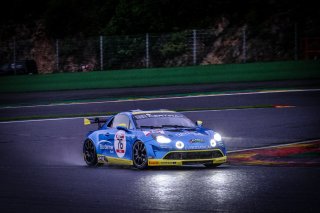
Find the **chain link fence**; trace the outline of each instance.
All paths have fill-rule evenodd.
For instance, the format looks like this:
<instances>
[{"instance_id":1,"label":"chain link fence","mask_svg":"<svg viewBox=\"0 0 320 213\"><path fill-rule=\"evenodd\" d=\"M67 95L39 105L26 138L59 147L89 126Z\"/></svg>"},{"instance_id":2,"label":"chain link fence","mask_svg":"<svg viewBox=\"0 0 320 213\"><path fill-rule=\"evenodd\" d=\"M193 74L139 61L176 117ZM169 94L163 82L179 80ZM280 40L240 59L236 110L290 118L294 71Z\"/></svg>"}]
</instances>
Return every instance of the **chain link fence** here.
<instances>
[{"instance_id":1,"label":"chain link fence","mask_svg":"<svg viewBox=\"0 0 320 213\"><path fill-rule=\"evenodd\" d=\"M319 47L311 51L313 55L310 56L306 45L305 38L298 34L297 26L293 25L280 28L274 27L270 28L262 27L259 29L244 26L236 28L221 28L206 30L190 30L179 32L159 34L153 34L122 36L101 36L86 38L82 37L61 39L38 39L18 41L14 40L0 43L0 64L15 63L22 60L35 60L39 73L64 72L80 72L106 70L133 69L140 68L170 67L212 64L218 64L241 63L271 61L293 60L304 59L318 59L320 54ZM320 43L320 39L313 39L313 43ZM307 43L310 47L310 38Z\"/></svg>"}]
</instances>

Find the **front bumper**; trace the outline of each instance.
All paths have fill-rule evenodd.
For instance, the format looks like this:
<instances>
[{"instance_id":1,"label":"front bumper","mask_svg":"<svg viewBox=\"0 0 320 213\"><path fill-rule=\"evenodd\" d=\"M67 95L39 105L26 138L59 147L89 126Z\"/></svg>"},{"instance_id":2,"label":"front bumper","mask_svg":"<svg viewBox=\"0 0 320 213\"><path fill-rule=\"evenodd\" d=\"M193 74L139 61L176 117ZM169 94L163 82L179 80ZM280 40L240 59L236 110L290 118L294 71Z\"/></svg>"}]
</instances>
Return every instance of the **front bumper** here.
<instances>
[{"instance_id":1,"label":"front bumper","mask_svg":"<svg viewBox=\"0 0 320 213\"><path fill-rule=\"evenodd\" d=\"M148 166L179 166L191 164L206 164L211 163L217 165L223 164L227 161L227 157L218 149L214 149L216 150L204 150L182 151L175 151L167 153L162 159L148 159Z\"/></svg>"},{"instance_id":2,"label":"front bumper","mask_svg":"<svg viewBox=\"0 0 320 213\"><path fill-rule=\"evenodd\" d=\"M148 162L148 166L180 166L194 164L199 164L212 163L218 165L225 163L227 161L227 157L225 156L223 157L212 159L207 159L189 160L172 160L154 159L149 159Z\"/></svg>"}]
</instances>

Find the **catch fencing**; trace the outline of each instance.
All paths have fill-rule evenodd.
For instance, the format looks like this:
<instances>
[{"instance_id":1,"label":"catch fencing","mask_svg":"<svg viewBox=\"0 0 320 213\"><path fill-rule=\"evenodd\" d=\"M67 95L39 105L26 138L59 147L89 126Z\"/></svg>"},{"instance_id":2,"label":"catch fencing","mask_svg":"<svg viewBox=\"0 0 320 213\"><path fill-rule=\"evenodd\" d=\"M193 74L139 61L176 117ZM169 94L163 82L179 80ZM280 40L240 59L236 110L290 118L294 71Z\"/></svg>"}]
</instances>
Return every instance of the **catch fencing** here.
<instances>
[{"instance_id":1,"label":"catch fencing","mask_svg":"<svg viewBox=\"0 0 320 213\"><path fill-rule=\"evenodd\" d=\"M188 30L180 32L155 34L156 33L147 33L143 35L113 36L99 36L86 38L82 37L59 39L47 39L49 38L24 40L20 41L14 40L0 43L0 64L13 63L22 60L35 60L40 73L63 72L69 72L130 69L164 67L190 66L194 65L215 64L245 63L252 62L276 61L306 59L318 59L320 52L320 46L310 52L306 44L310 44L305 42L305 38L299 36L297 27L295 25L277 29L253 29L247 26L235 28L221 28L201 30ZM320 43L320 39L314 38L312 42Z\"/></svg>"}]
</instances>

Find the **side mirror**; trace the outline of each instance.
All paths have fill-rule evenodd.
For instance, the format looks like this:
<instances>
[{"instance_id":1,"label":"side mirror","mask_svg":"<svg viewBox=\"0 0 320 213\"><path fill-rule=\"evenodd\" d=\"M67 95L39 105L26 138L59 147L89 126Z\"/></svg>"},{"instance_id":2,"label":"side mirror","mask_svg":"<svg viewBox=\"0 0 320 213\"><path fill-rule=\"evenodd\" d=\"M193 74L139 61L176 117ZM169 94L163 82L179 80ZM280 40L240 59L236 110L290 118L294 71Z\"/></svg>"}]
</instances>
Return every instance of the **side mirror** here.
<instances>
[{"instance_id":1,"label":"side mirror","mask_svg":"<svg viewBox=\"0 0 320 213\"><path fill-rule=\"evenodd\" d=\"M203 122L201 120L197 120L199 121L196 121L196 125L199 127L202 127Z\"/></svg>"}]
</instances>

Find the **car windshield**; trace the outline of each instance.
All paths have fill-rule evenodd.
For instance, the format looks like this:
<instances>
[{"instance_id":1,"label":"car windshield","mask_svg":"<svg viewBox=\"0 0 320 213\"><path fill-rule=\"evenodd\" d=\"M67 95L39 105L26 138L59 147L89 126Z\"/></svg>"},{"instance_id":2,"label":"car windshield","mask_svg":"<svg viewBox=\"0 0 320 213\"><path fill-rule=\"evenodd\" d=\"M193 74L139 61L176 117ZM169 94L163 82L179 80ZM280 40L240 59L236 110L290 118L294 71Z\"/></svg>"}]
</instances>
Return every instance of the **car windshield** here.
<instances>
[{"instance_id":1,"label":"car windshield","mask_svg":"<svg viewBox=\"0 0 320 213\"><path fill-rule=\"evenodd\" d=\"M136 122L137 126L137 128L152 128L150 129L159 128L193 128L196 126L195 125L191 120L187 118L183 115L179 113L172 113L168 112L170 113L153 113L137 114L133 116Z\"/></svg>"}]
</instances>

